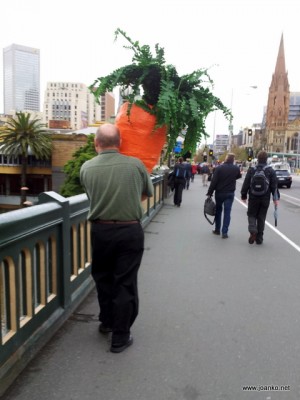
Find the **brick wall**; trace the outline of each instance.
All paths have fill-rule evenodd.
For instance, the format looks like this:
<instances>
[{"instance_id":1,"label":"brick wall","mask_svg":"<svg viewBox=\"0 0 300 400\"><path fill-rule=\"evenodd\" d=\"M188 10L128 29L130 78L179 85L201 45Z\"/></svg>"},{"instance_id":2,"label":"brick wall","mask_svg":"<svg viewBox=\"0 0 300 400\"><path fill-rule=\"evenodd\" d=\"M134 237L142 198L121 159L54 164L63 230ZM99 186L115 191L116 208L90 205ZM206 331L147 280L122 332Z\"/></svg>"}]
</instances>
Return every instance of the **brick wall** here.
<instances>
[{"instance_id":1,"label":"brick wall","mask_svg":"<svg viewBox=\"0 0 300 400\"><path fill-rule=\"evenodd\" d=\"M53 140L52 163L52 168L63 167L67 162L67 161L71 160L74 152L85 145L87 141L87 135L73 135L61 134L53 136Z\"/></svg>"}]
</instances>

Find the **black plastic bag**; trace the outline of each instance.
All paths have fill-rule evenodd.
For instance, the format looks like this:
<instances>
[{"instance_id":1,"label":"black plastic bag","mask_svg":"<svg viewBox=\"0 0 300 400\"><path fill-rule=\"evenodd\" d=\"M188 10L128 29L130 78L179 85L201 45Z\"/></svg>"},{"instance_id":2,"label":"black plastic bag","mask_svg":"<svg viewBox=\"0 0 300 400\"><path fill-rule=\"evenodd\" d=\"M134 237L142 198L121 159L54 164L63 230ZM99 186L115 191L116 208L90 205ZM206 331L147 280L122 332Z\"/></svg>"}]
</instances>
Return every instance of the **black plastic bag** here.
<instances>
[{"instance_id":1,"label":"black plastic bag","mask_svg":"<svg viewBox=\"0 0 300 400\"><path fill-rule=\"evenodd\" d=\"M216 205L214 201L211 197L207 197L204 203L204 215L208 222L212 225L215 223L215 218L214 218L212 222L208 217L208 215L211 216L215 217L216 212Z\"/></svg>"}]
</instances>

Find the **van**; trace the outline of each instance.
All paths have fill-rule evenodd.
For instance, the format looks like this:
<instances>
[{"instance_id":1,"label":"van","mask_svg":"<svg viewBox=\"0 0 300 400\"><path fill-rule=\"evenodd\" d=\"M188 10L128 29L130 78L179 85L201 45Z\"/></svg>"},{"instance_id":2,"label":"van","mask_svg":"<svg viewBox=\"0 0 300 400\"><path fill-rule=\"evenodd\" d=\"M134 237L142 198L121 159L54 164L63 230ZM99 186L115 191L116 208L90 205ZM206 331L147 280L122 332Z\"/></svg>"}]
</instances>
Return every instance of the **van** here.
<instances>
[{"instance_id":1,"label":"van","mask_svg":"<svg viewBox=\"0 0 300 400\"><path fill-rule=\"evenodd\" d=\"M278 170L284 170L289 172L290 173L291 173L291 169L289 164L285 162L272 162L268 165L271 166L275 171Z\"/></svg>"}]
</instances>

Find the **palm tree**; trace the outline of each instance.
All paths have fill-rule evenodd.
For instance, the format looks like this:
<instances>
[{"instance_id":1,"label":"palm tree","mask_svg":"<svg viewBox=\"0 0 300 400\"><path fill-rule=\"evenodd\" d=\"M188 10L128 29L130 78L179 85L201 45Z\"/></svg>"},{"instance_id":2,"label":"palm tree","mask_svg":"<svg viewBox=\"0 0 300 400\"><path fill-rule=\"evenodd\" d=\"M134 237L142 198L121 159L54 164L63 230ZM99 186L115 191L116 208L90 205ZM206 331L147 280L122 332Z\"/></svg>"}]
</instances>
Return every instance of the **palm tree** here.
<instances>
[{"instance_id":1,"label":"palm tree","mask_svg":"<svg viewBox=\"0 0 300 400\"><path fill-rule=\"evenodd\" d=\"M21 206L24 206L24 202L26 201L26 183L28 160L29 152L38 159L50 159L52 152L51 136L45 128L45 125L41 123L41 120L37 119L30 120L31 113L17 112L15 118L9 118L7 122L4 130L0 132L1 151L7 155L16 157L21 156Z\"/></svg>"}]
</instances>

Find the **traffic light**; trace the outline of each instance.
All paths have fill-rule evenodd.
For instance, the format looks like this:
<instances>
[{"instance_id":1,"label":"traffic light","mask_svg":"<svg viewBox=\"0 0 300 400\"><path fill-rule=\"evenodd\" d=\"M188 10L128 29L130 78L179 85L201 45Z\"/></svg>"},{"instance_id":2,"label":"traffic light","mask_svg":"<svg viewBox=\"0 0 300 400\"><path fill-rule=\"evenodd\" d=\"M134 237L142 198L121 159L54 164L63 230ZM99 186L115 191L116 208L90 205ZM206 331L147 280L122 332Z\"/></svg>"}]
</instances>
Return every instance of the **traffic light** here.
<instances>
[{"instance_id":1,"label":"traffic light","mask_svg":"<svg viewBox=\"0 0 300 400\"><path fill-rule=\"evenodd\" d=\"M252 129L248 129L248 136L252 136Z\"/></svg>"},{"instance_id":2,"label":"traffic light","mask_svg":"<svg viewBox=\"0 0 300 400\"><path fill-rule=\"evenodd\" d=\"M248 161L251 162L252 160L252 156L248 156Z\"/></svg>"},{"instance_id":3,"label":"traffic light","mask_svg":"<svg viewBox=\"0 0 300 400\"><path fill-rule=\"evenodd\" d=\"M213 150L211 148L209 151L209 156L212 157L213 155Z\"/></svg>"},{"instance_id":4,"label":"traffic light","mask_svg":"<svg viewBox=\"0 0 300 400\"><path fill-rule=\"evenodd\" d=\"M207 162L207 155L204 155L203 158L203 162Z\"/></svg>"}]
</instances>

